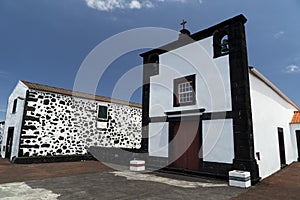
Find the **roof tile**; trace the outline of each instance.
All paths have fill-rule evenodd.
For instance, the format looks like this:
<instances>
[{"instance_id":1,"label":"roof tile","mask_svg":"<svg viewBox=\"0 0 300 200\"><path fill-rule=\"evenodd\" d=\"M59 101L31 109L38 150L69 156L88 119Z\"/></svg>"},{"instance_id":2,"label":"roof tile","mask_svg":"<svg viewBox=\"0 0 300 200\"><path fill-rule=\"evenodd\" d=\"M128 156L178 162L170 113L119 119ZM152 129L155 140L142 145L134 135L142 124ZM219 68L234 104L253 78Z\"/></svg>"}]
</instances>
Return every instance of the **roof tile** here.
<instances>
[{"instance_id":1,"label":"roof tile","mask_svg":"<svg viewBox=\"0 0 300 200\"><path fill-rule=\"evenodd\" d=\"M300 111L295 111L292 119L291 124L293 124L300 123Z\"/></svg>"}]
</instances>

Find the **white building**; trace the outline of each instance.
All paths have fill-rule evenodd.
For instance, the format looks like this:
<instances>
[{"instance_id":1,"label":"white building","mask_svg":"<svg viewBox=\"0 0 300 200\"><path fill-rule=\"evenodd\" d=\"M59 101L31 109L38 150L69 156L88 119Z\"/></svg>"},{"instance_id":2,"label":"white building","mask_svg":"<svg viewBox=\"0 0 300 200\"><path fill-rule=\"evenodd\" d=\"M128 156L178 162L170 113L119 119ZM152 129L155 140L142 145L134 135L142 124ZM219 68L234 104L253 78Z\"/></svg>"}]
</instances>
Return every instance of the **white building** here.
<instances>
[{"instance_id":1,"label":"white building","mask_svg":"<svg viewBox=\"0 0 300 200\"><path fill-rule=\"evenodd\" d=\"M139 149L141 146L141 120L142 114L141 105L94 95L38 84L25 81L19 81L9 98L3 137L1 157L10 159L15 162L37 162L67 160L76 160L88 158L87 149L92 146L105 147L113 147L129 149Z\"/></svg>"},{"instance_id":2,"label":"white building","mask_svg":"<svg viewBox=\"0 0 300 200\"><path fill-rule=\"evenodd\" d=\"M1 121L0 124L0 146L1 148L3 134L4 130L4 126L5 122L3 121ZM1 149L0 147L0 151L1 153Z\"/></svg>"},{"instance_id":3,"label":"white building","mask_svg":"<svg viewBox=\"0 0 300 200\"><path fill-rule=\"evenodd\" d=\"M148 151L150 164L161 166L166 165L164 169L227 177L230 170L242 170L251 172L251 179L253 183L274 173L282 167L295 161L299 158L297 147L296 130L300 131L300 126L289 124L292 120L294 113L299 111L299 107L287 97L265 77L252 67L248 67L247 49L244 24L247 20L242 14L201 31L192 34L185 28L181 30L178 40L166 45L141 54L144 60L143 87L143 137L149 139L142 144L143 149ZM298 146L300 143L300 136L298 136Z\"/></svg>"}]
</instances>

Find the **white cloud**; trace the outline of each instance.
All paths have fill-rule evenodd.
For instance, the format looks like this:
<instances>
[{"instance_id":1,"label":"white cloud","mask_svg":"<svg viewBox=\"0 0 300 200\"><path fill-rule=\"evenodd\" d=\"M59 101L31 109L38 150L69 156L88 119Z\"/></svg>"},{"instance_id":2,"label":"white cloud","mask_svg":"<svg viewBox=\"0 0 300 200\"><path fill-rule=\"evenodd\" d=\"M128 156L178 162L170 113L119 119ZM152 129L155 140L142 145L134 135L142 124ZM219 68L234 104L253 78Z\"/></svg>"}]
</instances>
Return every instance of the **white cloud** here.
<instances>
[{"instance_id":1,"label":"white cloud","mask_svg":"<svg viewBox=\"0 0 300 200\"><path fill-rule=\"evenodd\" d=\"M300 73L300 67L296 65L290 65L286 67L284 71L287 73Z\"/></svg>"},{"instance_id":2,"label":"white cloud","mask_svg":"<svg viewBox=\"0 0 300 200\"><path fill-rule=\"evenodd\" d=\"M280 31L278 32L273 35L275 39L279 39L283 37L285 33L284 31Z\"/></svg>"},{"instance_id":3,"label":"white cloud","mask_svg":"<svg viewBox=\"0 0 300 200\"><path fill-rule=\"evenodd\" d=\"M129 5L129 8L132 9L141 9L142 6L140 2L136 0L132 0Z\"/></svg>"},{"instance_id":4,"label":"white cloud","mask_svg":"<svg viewBox=\"0 0 300 200\"><path fill-rule=\"evenodd\" d=\"M143 2L143 7L149 8L153 8L154 6L152 2L147 0Z\"/></svg>"},{"instance_id":5,"label":"white cloud","mask_svg":"<svg viewBox=\"0 0 300 200\"><path fill-rule=\"evenodd\" d=\"M188 1L186 0L139 0L85 0L88 7L102 11L111 11L117 9L134 9L151 8L155 7L155 2L158 3L176 3L174 2L181 3L185 3ZM201 4L203 0L199 0L199 1Z\"/></svg>"},{"instance_id":6,"label":"white cloud","mask_svg":"<svg viewBox=\"0 0 300 200\"><path fill-rule=\"evenodd\" d=\"M111 11L117 9L133 9L150 8L154 7L153 3L151 1L147 0L85 0L88 7L89 6L91 8L97 9L101 11Z\"/></svg>"},{"instance_id":7,"label":"white cloud","mask_svg":"<svg viewBox=\"0 0 300 200\"><path fill-rule=\"evenodd\" d=\"M125 7L124 2L123 0L86 0L87 5L92 8L104 11L107 11L112 10L116 8L123 8Z\"/></svg>"}]
</instances>

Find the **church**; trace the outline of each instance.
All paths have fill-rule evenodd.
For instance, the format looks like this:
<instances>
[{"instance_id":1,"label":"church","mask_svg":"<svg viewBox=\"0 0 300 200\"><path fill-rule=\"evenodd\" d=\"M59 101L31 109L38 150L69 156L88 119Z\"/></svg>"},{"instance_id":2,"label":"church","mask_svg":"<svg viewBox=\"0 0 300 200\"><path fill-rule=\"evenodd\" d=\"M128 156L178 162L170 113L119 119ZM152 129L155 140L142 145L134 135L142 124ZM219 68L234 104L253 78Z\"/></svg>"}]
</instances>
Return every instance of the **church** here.
<instances>
[{"instance_id":1,"label":"church","mask_svg":"<svg viewBox=\"0 0 300 200\"><path fill-rule=\"evenodd\" d=\"M298 106L256 69L248 64L248 60L245 30L245 24L247 20L243 15L239 15L206 29L192 34L185 27L185 20L177 40L141 54L143 61L143 113L142 117L143 131L143 138L147 138L142 144L142 148L149 153L149 164L156 166L164 166L165 170L224 177L228 177L228 172L232 170L250 171L252 183L257 183L260 179L265 178L291 163L299 160L300 154L300 110Z\"/></svg>"}]
</instances>

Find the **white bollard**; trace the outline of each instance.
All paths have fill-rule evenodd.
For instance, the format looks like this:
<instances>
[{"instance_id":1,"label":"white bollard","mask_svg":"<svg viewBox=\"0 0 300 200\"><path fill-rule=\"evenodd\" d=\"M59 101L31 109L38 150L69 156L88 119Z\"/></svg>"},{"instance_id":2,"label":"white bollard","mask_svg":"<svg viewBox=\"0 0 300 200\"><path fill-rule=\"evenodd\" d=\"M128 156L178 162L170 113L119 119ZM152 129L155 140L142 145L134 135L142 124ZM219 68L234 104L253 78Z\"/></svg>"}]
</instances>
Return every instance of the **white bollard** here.
<instances>
[{"instance_id":1,"label":"white bollard","mask_svg":"<svg viewBox=\"0 0 300 200\"><path fill-rule=\"evenodd\" d=\"M143 160L131 160L130 163L130 170L133 171L144 171L145 169L145 161Z\"/></svg>"},{"instance_id":2,"label":"white bollard","mask_svg":"<svg viewBox=\"0 0 300 200\"><path fill-rule=\"evenodd\" d=\"M244 171L234 170L229 172L229 185L231 186L243 188L247 188L251 186L251 179L250 172Z\"/></svg>"}]
</instances>

